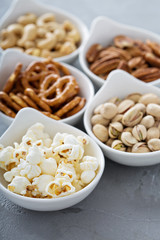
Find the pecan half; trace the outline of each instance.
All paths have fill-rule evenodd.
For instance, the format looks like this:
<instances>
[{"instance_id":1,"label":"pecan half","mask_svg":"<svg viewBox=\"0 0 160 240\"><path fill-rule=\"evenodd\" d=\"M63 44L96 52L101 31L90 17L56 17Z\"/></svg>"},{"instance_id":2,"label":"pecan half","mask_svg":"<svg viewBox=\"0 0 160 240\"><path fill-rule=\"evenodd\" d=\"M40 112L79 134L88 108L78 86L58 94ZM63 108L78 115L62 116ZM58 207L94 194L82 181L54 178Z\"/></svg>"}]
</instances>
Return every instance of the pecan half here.
<instances>
[{"instance_id":1,"label":"pecan half","mask_svg":"<svg viewBox=\"0 0 160 240\"><path fill-rule=\"evenodd\" d=\"M155 54L160 57L160 44L153 42L149 40L146 40L146 44L150 47Z\"/></svg>"},{"instance_id":2,"label":"pecan half","mask_svg":"<svg viewBox=\"0 0 160 240\"><path fill-rule=\"evenodd\" d=\"M147 63L148 62L151 66L160 68L160 58L156 57L153 53L146 53L145 52L144 57Z\"/></svg>"},{"instance_id":3,"label":"pecan half","mask_svg":"<svg viewBox=\"0 0 160 240\"><path fill-rule=\"evenodd\" d=\"M127 62L123 60L121 60L118 65L117 68L118 69L124 70L125 71L130 72L128 66Z\"/></svg>"},{"instance_id":4,"label":"pecan half","mask_svg":"<svg viewBox=\"0 0 160 240\"><path fill-rule=\"evenodd\" d=\"M93 73L97 74L97 75L106 73L111 71L112 70L116 69L120 61L119 59L112 59L107 61L106 61L96 65L93 69L93 66L92 69Z\"/></svg>"},{"instance_id":5,"label":"pecan half","mask_svg":"<svg viewBox=\"0 0 160 240\"><path fill-rule=\"evenodd\" d=\"M131 59L128 61L128 65L130 69L135 69L139 67L145 63L144 59L140 56L141 57L135 57Z\"/></svg>"},{"instance_id":6,"label":"pecan half","mask_svg":"<svg viewBox=\"0 0 160 240\"><path fill-rule=\"evenodd\" d=\"M125 48L129 48L133 46L134 45L134 41L130 38L126 36L120 35L118 37L117 35L114 39L114 42L115 46L122 49Z\"/></svg>"},{"instance_id":7,"label":"pecan half","mask_svg":"<svg viewBox=\"0 0 160 240\"><path fill-rule=\"evenodd\" d=\"M89 48L89 49L86 54L86 58L89 63L91 63L95 61L100 51L100 49L101 51L103 47L99 44L95 44L93 45Z\"/></svg>"},{"instance_id":8,"label":"pecan half","mask_svg":"<svg viewBox=\"0 0 160 240\"><path fill-rule=\"evenodd\" d=\"M160 78L160 70L157 68L145 68L143 69L139 69L133 72L132 71L132 75L146 82L149 82L154 80Z\"/></svg>"}]
</instances>

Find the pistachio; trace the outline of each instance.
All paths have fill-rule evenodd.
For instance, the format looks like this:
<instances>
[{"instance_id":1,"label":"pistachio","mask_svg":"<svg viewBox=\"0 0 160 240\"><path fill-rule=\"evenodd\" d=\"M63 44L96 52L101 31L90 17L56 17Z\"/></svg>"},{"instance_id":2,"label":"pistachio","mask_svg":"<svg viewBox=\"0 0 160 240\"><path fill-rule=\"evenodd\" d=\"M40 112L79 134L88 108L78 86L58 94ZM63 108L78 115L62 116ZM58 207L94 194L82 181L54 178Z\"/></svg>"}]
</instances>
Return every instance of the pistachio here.
<instances>
[{"instance_id":1,"label":"pistachio","mask_svg":"<svg viewBox=\"0 0 160 240\"><path fill-rule=\"evenodd\" d=\"M124 128L123 132L128 132L132 133L133 128L129 127L125 128Z\"/></svg>"},{"instance_id":2,"label":"pistachio","mask_svg":"<svg viewBox=\"0 0 160 240\"><path fill-rule=\"evenodd\" d=\"M134 106L134 101L133 101L129 99L125 99L127 100L123 100L118 106L118 112L121 114L123 114L127 111L132 107Z\"/></svg>"},{"instance_id":3,"label":"pistachio","mask_svg":"<svg viewBox=\"0 0 160 240\"><path fill-rule=\"evenodd\" d=\"M106 143L107 146L111 147L112 144L114 140L115 139L109 138Z\"/></svg>"},{"instance_id":4,"label":"pistachio","mask_svg":"<svg viewBox=\"0 0 160 240\"><path fill-rule=\"evenodd\" d=\"M118 106L121 101L122 100L117 97L114 97L110 99L109 98L108 102L113 103Z\"/></svg>"},{"instance_id":5,"label":"pistachio","mask_svg":"<svg viewBox=\"0 0 160 240\"><path fill-rule=\"evenodd\" d=\"M139 93L131 93L133 94L129 94L126 98L127 99L129 99L135 102L136 103L137 103L142 95Z\"/></svg>"},{"instance_id":6,"label":"pistachio","mask_svg":"<svg viewBox=\"0 0 160 240\"><path fill-rule=\"evenodd\" d=\"M101 104L97 106L94 110L94 114L100 114L100 110L103 105L104 104Z\"/></svg>"},{"instance_id":7,"label":"pistachio","mask_svg":"<svg viewBox=\"0 0 160 240\"><path fill-rule=\"evenodd\" d=\"M143 113L143 116L145 114L146 110L146 106L145 105L141 103L137 103L137 105L136 103L134 107L136 108Z\"/></svg>"},{"instance_id":8,"label":"pistachio","mask_svg":"<svg viewBox=\"0 0 160 240\"><path fill-rule=\"evenodd\" d=\"M144 125L147 129L152 127L153 125L154 127L155 122L154 118L152 117L154 116L148 115L144 117L140 123L140 124Z\"/></svg>"},{"instance_id":9,"label":"pistachio","mask_svg":"<svg viewBox=\"0 0 160 240\"><path fill-rule=\"evenodd\" d=\"M126 112L123 116L122 121L123 124L130 127L134 126L140 122L143 116L143 114L138 108L134 106L135 107L133 107Z\"/></svg>"},{"instance_id":10,"label":"pistachio","mask_svg":"<svg viewBox=\"0 0 160 240\"><path fill-rule=\"evenodd\" d=\"M110 123L109 128L109 136L112 138L117 138L119 135L123 130L123 125L119 122L113 122L115 123Z\"/></svg>"},{"instance_id":11,"label":"pistachio","mask_svg":"<svg viewBox=\"0 0 160 240\"><path fill-rule=\"evenodd\" d=\"M135 144L132 148L132 153L145 153L150 152L150 150L144 142L139 142Z\"/></svg>"},{"instance_id":12,"label":"pistachio","mask_svg":"<svg viewBox=\"0 0 160 240\"><path fill-rule=\"evenodd\" d=\"M133 137L133 135L129 132L123 132L121 136L121 139L123 143L127 146L131 146L137 143L137 141L135 137Z\"/></svg>"},{"instance_id":13,"label":"pistachio","mask_svg":"<svg viewBox=\"0 0 160 240\"><path fill-rule=\"evenodd\" d=\"M107 103L103 104L103 105L100 110L101 115L105 118L108 119L112 119L117 113L117 106L115 104L111 103Z\"/></svg>"},{"instance_id":14,"label":"pistachio","mask_svg":"<svg viewBox=\"0 0 160 240\"><path fill-rule=\"evenodd\" d=\"M118 140L114 140L111 146L113 149L121 151L125 151L126 149L125 145L121 142L123 141Z\"/></svg>"},{"instance_id":15,"label":"pistachio","mask_svg":"<svg viewBox=\"0 0 160 240\"><path fill-rule=\"evenodd\" d=\"M91 121L92 125L99 124L106 126L109 124L110 120L108 120L102 117L102 115L98 114L94 115L93 115L91 119Z\"/></svg>"},{"instance_id":16,"label":"pistachio","mask_svg":"<svg viewBox=\"0 0 160 240\"><path fill-rule=\"evenodd\" d=\"M137 125L133 128L132 133L135 138L139 141L142 141L146 139L147 133L145 126L144 126L140 124L138 125Z\"/></svg>"},{"instance_id":17,"label":"pistachio","mask_svg":"<svg viewBox=\"0 0 160 240\"><path fill-rule=\"evenodd\" d=\"M160 106L156 104L152 103L147 105L147 110L146 108L147 114L149 114L153 116L153 117L160 118Z\"/></svg>"},{"instance_id":18,"label":"pistachio","mask_svg":"<svg viewBox=\"0 0 160 240\"><path fill-rule=\"evenodd\" d=\"M111 122L121 122L122 120L123 114L117 114L112 120Z\"/></svg>"},{"instance_id":19,"label":"pistachio","mask_svg":"<svg viewBox=\"0 0 160 240\"><path fill-rule=\"evenodd\" d=\"M147 140L148 140L155 138L159 138L160 137L160 133L158 128L154 127L152 127L148 129L147 134Z\"/></svg>"},{"instance_id":20,"label":"pistachio","mask_svg":"<svg viewBox=\"0 0 160 240\"><path fill-rule=\"evenodd\" d=\"M142 104L147 105L151 103L160 104L160 98L155 94L151 93L147 93L147 94L142 95L139 100L139 103L144 103Z\"/></svg>"},{"instance_id":21,"label":"pistachio","mask_svg":"<svg viewBox=\"0 0 160 240\"><path fill-rule=\"evenodd\" d=\"M150 139L148 142L148 146L151 151L159 151L160 149L160 139L155 139L157 138L153 139Z\"/></svg>"},{"instance_id":22,"label":"pistachio","mask_svg":"<svg viewBox=\"0 0 160 240\"><path fill-rule=\"evenodd\" d=\"M100 141L105 142L108 140L108 129L104 126L100 124L97 124L93 126L93 132L94 134Z\"/></svg>"}]
</instances>

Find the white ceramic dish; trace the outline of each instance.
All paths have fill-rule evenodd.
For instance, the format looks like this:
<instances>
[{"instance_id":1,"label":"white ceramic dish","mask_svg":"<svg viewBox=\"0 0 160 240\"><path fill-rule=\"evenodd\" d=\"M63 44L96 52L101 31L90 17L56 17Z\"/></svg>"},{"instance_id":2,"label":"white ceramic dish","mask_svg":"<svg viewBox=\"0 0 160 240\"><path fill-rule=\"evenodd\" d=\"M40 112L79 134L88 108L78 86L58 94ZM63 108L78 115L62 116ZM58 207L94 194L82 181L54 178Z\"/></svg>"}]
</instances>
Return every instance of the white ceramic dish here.
<instances>
[{"instance_id":1,"label":"white ceramic dish","mask_svg":"<svg viewBox=\"0 0 160 240\"><path fill-rule=\"evenodd\" d=\"M120 98L123 98L129 94L135 92L139 92L143 94L146 93L154 93L160 96L160 89L140 81L124 71L120 70L115 70L110 73L107 80L100 90L98 91L93 100L88 106L86 111L84 115L84 122L85 128L87 132L99 145L102 149L106 157L118 163L130 166L147 166L156 164L160 162L160 151L148 153L130 153L118 151L111 148L104 144L99 140L95 136L92 131L92 128L90 120L95 107L102 103L108 100L112 97L117 96Z\"/></svg>"},{"instance_id":2,"label":"white ceramic dish","mask_svg":"<svg viewBox=\"0 0 160 240\"><path fill-rule=\"evenodd\" d=\"M73 15L63 10L54 7L54 6L41 3L41 2L34 0L14 0L10 6L8 10L0 20L0 30L1 30L6 27L10 24L16 21L16 20L19 16L29 12L32 12L39 16L47 12L51 12L51 13L55 14L56 20L56 21L61 23L62 22L67 19L71 21L77 28L80 33L81 37L81 42L79 47L72 53L66 56L56 58L56 61L62 61L68 63L69 63L73 62L78 55L81 50L82 47L88 36L88 30L84 23L79 19Z\"/></svg>"},{"instance_id":3,"label":"white ceramic dish","mask_svg":"<svg viewBox=\"0 0 160 240\"><path fill-rule=\"evenodd\" d=\"M38 58L19 52L21 51L11 50L5 50L7 51L3 51L0 64L0 74L1 78L0 83L0 90L2 89L5 83L9 76L13 71L17 63L20 62L22 63L24 68L33 61L37 60ZM73 125L75 125L79 120L82 116L87 106L92 99L94 95L94 89L93 85L86 75L81 72L81 71L67 64L64 64L70 71L76 79L80 87L80 96L82 96L86 98L86 104L83 109L74 115L65 119L61 120L60 121ZM10 125L13 120L13 118L9 117L1 112L0 113L0 117L1 118L5 125Z\"/></svg>"},{"instance_id":4,"label":"white ceramic dish","mask_svg":"<svg viewBox=\"0 0 160 240\"><path fill-rule=\"evenodd\" d=\"M89 155L94 156L98 159L99 163L99 167L98 172L96 176L91 183L81 190L69 196L64 197L57 199L37 199L21 196L17 194L11 192L6 188L7 184L3 177L3 171L4 170L0 169L0 189L5 195L9 199L16 204L28 209L42 211L60 210L71 206L79 202L85 198L91 193L98 183L103 173L105 162L103 154L101 150L97 144L89 137L83 132L73 127L63 123L56 121L52 119L48 118L36 110L29 108L25 108L20 111L11 125L3 135L0 139L0 144L3 144L4 146L13 145L13 142L19 142L26 131L29 127L37 122L44 124L46 133L47 131L52 138L57 132L62 132L70 133L76 136L84 136L84 135L88 137L90 142L87 148L85 154Z\"/></svg>"},{"instance_id":5,"label":"white ceramic dish","mask_svg":"<svg viewBox=\"0 0 160 240\"><path fill-rule=\"evenodd\" d=\"M101 87L105 82L106 81L97 76L89 70L87 61L86 60L86 52L88 51L89 47L95 43L99 43L103 45L104 46L110 45L112 42L114 37L118 35L126 35L134 39L139 39L143 41L147 39L149 39L158 43L160 43L160 36L150 31L145 30L137 27L130 26L117 22L105 17L98 17L92 21L91 27L90 34L88 39L84 45L81 52L79 56L79 60L82 68L84 71L92 80L98 87Z\"/></svg>"}]
</instances>

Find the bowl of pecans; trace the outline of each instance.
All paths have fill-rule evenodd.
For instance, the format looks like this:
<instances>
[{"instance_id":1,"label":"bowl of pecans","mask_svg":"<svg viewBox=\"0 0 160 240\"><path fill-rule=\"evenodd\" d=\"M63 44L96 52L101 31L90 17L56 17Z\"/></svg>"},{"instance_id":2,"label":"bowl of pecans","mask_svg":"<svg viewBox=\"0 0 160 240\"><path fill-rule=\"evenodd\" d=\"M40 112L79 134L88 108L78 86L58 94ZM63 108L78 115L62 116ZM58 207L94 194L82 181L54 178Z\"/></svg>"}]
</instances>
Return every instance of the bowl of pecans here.
<instances>
[{"instance_id":1,"label":"bowl of pecans","mask_svg":"<svg viewBox=\"0 0 160 240\"><path fill-rule=\"evenodd\" d=\"M88 31L86 27L81 20L71 14L64 11L40 2L35 0L14 0L8 10L2 18L0 25L0 48L4 50L10 48L14 48L29 55L34 56L47 58L49 56L55 58L59 61L63 61L69 63L73 61L77 56L84 42L88 36Z\"/></svg>"},{"instance_id":2,"label":"bowl of pecans","mask_svg":"<svg viewBox=\"0 0 160 240\"><path fill-rule=\"evenodd\" d=\"M159 153L160 149L160 97L160 89L150 84L146 84L127 73L121 70L114 70L109 74L108 79L103 86L94 97L93 101L88 106L84 116L84 124L87 132L99 145L102 149L105 155L112 160L118 163L130 166L148 166L160 163Z\"/></svg>"},{"instance_id":3,"label":"bowl of pecans","mask_svg":"<svg viewBox=\"0 0 160 240\"><path fill-rule=\"evenodd\" d=\"M10 124L13 120L19 110L25 107L31 107L40 111L47 116L70 124L75 124L80 119L86 108L86 107L91 100L94 94L94 89L92 84L88 78L81 72L75 68L65 64L61 64L50 59L43 60L39 61L39 58L34 57L34 62L33 57L17 51L15 50L6 50L2 55L0 70L1 77L0 88L0 115L5 124Z\"/></svg>"},{"instance_id":4,"label":"bowl of pecans","mask_svg":"<svg viewBox=\"0 0 160 240\"><path fill-rule=\"evenodd\" d=\"M150 82L155 81L160 78L160 37L156 34L146 30L135 27L125 25L114 21L105 17L97 17L93 22L91 28L90 35L81 52L79 58L81 66L84 71L93 81L98 87L102 86L107 78L109 73L113 70L118 69L124 70L142 81L146 82Z\"/></svg>"}]
</instances>

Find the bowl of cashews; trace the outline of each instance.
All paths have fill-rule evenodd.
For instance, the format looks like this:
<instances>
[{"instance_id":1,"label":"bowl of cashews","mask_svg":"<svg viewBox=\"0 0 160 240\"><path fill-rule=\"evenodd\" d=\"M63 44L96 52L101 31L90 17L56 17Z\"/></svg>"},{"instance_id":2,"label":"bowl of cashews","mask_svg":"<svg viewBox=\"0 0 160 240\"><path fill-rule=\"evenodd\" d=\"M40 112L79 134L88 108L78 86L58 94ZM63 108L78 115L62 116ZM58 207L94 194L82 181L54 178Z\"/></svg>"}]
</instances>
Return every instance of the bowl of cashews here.
<instances>
[{"instance_id":1,"label":"bowl of cashews","mask_svg":"<svg viewBox=\"0 0 160 240\"><path fill-rule=\"evenodd\" d=\"M0 22L0 47L4 50L10 48L14 48L32 56L43 57L45 58L48 57L56 58L57 61L62 61L68 63L72 62L76 58L88 35L88 31L86 27L81 20L71 14L64 11L60 9L40 3L35 0L15 0L2 18Z\"/></svg>"},{"instance_id":2,"label":"bowl of cashews","mask_svg":"<svg viewBox=\"0 0 160 240\"><path fill-rule=\"evenodd\" d=\"M1 60L0 69L1 80L0 85L0 117L5 125L10 125L17 113L21 108L30 107L37 109L49 117L69 124L74 125L80 120L87 106L94 96L94 89L90 80L79 70L67 64L61 64L50 59L41 59L27 55L16 50L11 50L3 51Z\"/></svg>"},{"instance_id":3,"label":"bowl of cashews","mask_svg":"<svg viewBox=\"0 0 160 240\"><path fill-rule=\"evenodd\" d=\"M24 108L18 112L16 117L10 126L0 139L0 189L5 195L9 199L16 204L28 209L40 211L54 211L63 209L71 206L81 201L91 193L98 183L103 173L105 162L103 154L99 146L86 134L82 131L76 128L61 122L48 118L37 110L30 108Z\"/></svg>"}]
</instances>

